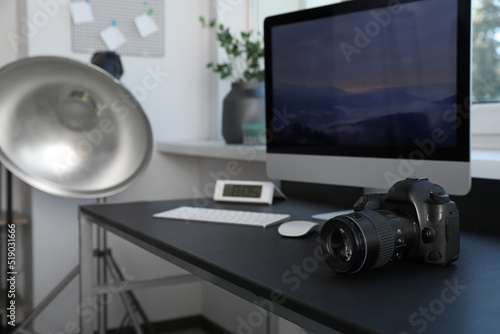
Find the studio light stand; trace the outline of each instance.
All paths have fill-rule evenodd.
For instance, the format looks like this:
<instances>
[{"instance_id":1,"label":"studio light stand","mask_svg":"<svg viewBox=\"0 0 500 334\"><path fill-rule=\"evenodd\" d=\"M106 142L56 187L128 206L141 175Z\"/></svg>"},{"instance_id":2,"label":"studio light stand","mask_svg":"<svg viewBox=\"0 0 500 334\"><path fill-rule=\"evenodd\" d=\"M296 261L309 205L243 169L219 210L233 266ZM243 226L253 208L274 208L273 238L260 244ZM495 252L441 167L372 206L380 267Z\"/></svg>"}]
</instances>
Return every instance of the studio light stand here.
<instances>
[{"instance_id":1,"label":"studio light stand","mask_svg":"<svg viewBox=\"0 0 500 334\"><path fill-rule=\"evenodd\" d=\"M151 128L145 113L129 91L122 86L118 80L123 72L119 57L112 53L96 53L92 59L92 65L60 57L35 57L18 60L0 69L0 161L7 170L31 186L52 195L75 198L92 198L103 204L106 197L121 192L130 186L146 168L151 158L153 145ZM107 269L116 284L125 283L124 278L111 254L104 229L98 228L97 233L98 247L94 254L97 258L98 271L97 286L107 284ZM153 328L133 293L126 289L119 294L127 311L121 326L132 324L137 333L143 334L141 323L148 332L153 333ZM28 315L22 324L16 326L15 333L28 333L27 327L79 273L80 269L78 264L64 278ZM97 313L99 334L105 333L107 315L105 310ZM7 222L13 221L11 194L7 199ZM105 293L99 296L101 305L106 305ZM11 184L8 193L12 192Z\"/></svg>"}]
</instances>

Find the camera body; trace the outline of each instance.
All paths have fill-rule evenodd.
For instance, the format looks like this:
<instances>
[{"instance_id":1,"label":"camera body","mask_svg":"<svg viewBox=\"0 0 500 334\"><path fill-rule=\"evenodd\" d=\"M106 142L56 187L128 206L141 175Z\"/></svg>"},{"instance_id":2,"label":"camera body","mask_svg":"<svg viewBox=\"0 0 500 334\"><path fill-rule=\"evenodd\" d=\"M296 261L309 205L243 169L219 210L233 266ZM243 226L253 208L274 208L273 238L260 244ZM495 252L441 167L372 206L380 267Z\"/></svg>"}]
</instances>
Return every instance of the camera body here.
<instances>
[{"instance_id":1,"label":"camera body","mask_svg":"<svg viewBox=\"0 0 500 334\"><path fill-rule=\"evenodd\" d=\"M460 246L459 225L459 214L456 205L442 187L431 183L427 178L408 178L393 185L386 194L370 194L362 196L354 205L354 211L374 210L404 211L416 220L415 225L420 237L416 249L407 256L423 262L441 265L452 262L458 259ZM399 238L405 238L402 234Z\"/></svg>"},{"instance_id":2,"label":"camera body","mask_svg":"<svg viewBox=\"0 0 500 334\"><path fill-rule=\"evenodd\" d=\"M456 261L460 253L459 214L456 205L450 198L443 188L430 182L427 178L409 178L394 184L386 194L367 194L361 197L355 204L353 213L334 217L325 223L320 232L321 248L328 264L336 271L344 273L353 273L362 269L379 267L391 260L405 258L431 264L442 265Z\"/></svg>"}]
</instances>

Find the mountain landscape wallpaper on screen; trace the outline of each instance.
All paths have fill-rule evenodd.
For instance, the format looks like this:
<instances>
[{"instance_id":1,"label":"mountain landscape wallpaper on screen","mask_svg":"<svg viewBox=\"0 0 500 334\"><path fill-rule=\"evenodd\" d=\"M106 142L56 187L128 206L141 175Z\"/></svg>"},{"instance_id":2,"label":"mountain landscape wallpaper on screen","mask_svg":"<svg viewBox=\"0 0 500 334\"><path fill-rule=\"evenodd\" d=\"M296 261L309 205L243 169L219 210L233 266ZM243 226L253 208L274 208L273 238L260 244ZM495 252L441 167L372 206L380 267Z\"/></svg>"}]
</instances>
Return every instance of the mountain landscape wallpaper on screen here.
<instances>
[{"instance_id":1,"label":"mountain landscape wallpaper on screen","mask_svg":"<svg viewBox=\"0 0 500 334\"><path fill-rule=\"evenodd\" d=\"M454 147L456 143L456 62L452 54L456 44L456 22L452 15L447 16L451 0L439 1L426 1L426 6L406 4L393 14L384 8L353 14L340 15L330 18L281 26L273 32L276 42L273 46L273 105L276 112L286 113L288 122L286 126L275 132L275 144L333 145L348 146L385 146L414 147L416 141L428 139L438 131L441 147ZM424 20L430 15L440 15L440 20Z\"/></svg>"},{"instance_id":2,"label":"mountain landscape wallpaper on screen","mask_svg":"<svg viewBox=\"0 0 500 334\"><path fill-rule=\"evenodd\" d=\"M396 92L391 89L354 94L350 94L332 86L314 87L309 87L297 85L280 85L274 87L274 97L275 105L279 110L286 109L288 123L286 128L276 134L276 143L306 143L312 145L321 145L328 144L348 146L390 146L396 144L403 147L414 146L416 140L422 141L429 137L433 130L440 129L442 136L448 138L441 145L451 146L455 145L454 113L456 101L456 95L447 96L443 94L443 99L433 99L427 100L423 97L402 91ZM443 111L449 111L447 117L443 117Z\"/></svg>"}]
</instances>

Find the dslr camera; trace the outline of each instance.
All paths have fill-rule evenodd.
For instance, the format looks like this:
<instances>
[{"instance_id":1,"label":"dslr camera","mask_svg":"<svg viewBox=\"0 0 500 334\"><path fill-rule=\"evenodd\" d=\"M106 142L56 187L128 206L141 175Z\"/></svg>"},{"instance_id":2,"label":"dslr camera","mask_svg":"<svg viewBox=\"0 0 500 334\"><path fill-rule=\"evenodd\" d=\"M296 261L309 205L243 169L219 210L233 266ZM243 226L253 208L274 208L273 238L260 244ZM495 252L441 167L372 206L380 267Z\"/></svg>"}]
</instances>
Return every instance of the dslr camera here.
<instances>
[{"instance_id":1,"label":"dslr camera","mask_svg":"<svg viewBox=\"0 0 500 334\"><path fill-rule=\"evenodd\" d=\"M361 197L354 205L354 212L329 219L323 226L320 232L321 251L328 265L335 271L342 273L355 273L363 269L379 268L394 259L412 259L420 262L438 265L442 265L456 261L459 256L460 241L459 230L459 214L456 205L442 187L432 183L426 178L408 178L394 184L386 194L367 194Z\"/></svg>"}]
</instances>

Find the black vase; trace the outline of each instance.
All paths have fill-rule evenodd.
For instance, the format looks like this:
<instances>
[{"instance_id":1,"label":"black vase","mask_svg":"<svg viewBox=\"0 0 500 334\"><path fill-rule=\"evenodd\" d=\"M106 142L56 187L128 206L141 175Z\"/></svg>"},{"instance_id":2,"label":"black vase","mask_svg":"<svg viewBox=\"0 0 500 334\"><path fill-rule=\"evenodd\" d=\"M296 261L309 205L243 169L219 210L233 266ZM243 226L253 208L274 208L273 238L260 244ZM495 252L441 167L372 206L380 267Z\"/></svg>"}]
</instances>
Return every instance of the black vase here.
<instances>
[{"instance_id":1,"label":"black vase","mask_svg":"<svg viewBox=\"0 0 500 334\"><path fill-rule=\"evenodd\" d=\"M264 83L258 82L236 82L232 84L232 89L224 99L223 104L222 127L222 134L227 144L238 144L243 142L243 136L242 125L246 123L265 123L265 104L264 95L265 97Z\"/></svg>"}]
</instances>

